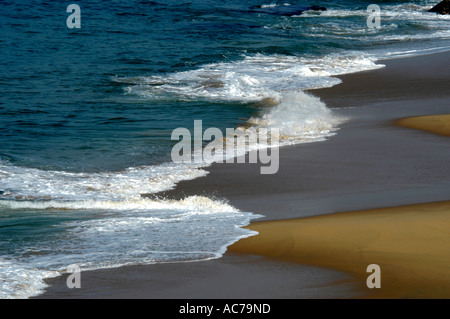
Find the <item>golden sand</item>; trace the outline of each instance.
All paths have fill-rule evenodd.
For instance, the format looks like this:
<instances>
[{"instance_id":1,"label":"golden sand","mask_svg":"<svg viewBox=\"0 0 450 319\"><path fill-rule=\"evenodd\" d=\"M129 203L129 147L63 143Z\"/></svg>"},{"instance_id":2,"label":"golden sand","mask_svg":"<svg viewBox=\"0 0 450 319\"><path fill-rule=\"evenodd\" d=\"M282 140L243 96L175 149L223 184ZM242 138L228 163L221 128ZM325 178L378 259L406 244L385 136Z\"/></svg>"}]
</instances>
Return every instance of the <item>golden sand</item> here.
<instances>
[{"instance_id":1,"label":"golden sand","mask_svg":"<svg viewBox=\"0 0 450 319\"><path fill-rule=\"evenodd\" d=\"M359 291L367 298L450 298L450 202L443 202L377 209L288 220L267 221L251 224L248 228L257 231L259 235L243 239L229 247L229 251L260 255L277 259L339 270L352 274ZM366 284L367 277L372 273L366 273L368 264L378 264L381 270L381 288L368 288Z\"/></svg>"},{"instance_id":2,"label":"golden sand","mask_svg":"<svg viewBox=\"0 0 450 319\"><path fill-rule=\"evenodd\" d=\"M442 115L424 116L405 118L397 120L396 123L397 125L404 126L410 128L418 129L422 130L441 135L450 136L450 114L448 115Z\"/></svg>"}]
</instances>

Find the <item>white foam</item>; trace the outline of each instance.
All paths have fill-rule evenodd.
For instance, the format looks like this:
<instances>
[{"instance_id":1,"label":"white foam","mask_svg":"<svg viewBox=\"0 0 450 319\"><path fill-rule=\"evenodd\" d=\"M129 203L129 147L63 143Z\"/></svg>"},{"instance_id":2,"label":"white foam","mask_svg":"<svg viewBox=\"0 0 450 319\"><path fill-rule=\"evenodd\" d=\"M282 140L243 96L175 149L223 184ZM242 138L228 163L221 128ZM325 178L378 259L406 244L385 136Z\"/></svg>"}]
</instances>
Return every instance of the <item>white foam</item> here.
<instances>
[{"instance_id":1,"label":"white foam","mask_svg":"<svg viewBox=\"0 0 450 319\"><path fill-rule=\"evenodd\" d=\"M281 55L269 55L257 54L249 56L245 56L239 61L209 64L190 71L170 74L163 76L154 76L115 80L123 83L134 84L126 88L129 94L136 94L146 99L151 99L163 96L174 98L182 98L203 99L227 101L256 101L267 99L275 101L277 105L270 110L248 120L252 127L245 129L245 133L256 131L261 128L278 128L281 132L281 145L316 141L320 141L332 135L342 121L335 116L320 100L302 92L307 89L329 87L337 84L341 81L333 76L384 67L375 63L375 59L370 56L360 53L351 52L344 54L331 54L319 58ZM263 145L253 145L249 149L258 149Z\"/></svg>"},{"instance_id":2,"label":"white foam","mask_svg":"<svg viewBox=\"0 0 450 319\"><path fill-rule=\"evenodd\" d=\"M434 5L429 4L405 3L405 4L394 5L384 4L379 4L380 10L380 16L382 20L400 19L405 21L414 20L430 21L443 20L448 20L450 17L443 15L437 15L428 11ZM359 9L340 9L328 8L327 11L321 11L319 15L312 11L307 11L297 17L300 18L324 18L337 17L341 18L350 17L368 17L367 7Z\"/></svg>"},{"instance_id":3,"label":"white foam","mask_svg":"<svg viewBox=\"0 0 450 319\"><path fill-rule=\"evenodd\" d=\"M365 10L361 10L339 9L330 9L330 8L325 11L321 11L319 16L317 12L311 11L306 11L301 14L303 15L294 16L297 18L307 18L328 17L342 17L363 16L367 16L367 11Z\"/></svg>"},{"instance_id":4,"label":"white foam","mask_svg":"<svg viewBox=\"0 0 450 319\"><path fill-rule=\"evenodd\" d=\"M40 270L25 264L3 258L0 257L0 299L26 299L33 296L39 295L48 285L44 283L44 279L58 276L60 272L52 271Z\"/></svg>"},{"instance_id":5,"label":"white foam","mask_svg":"<svg viewBox=\"0 0 450 319\"><path fill-rule=\"evenodd\" d=\"M130 168L120 172L86 173L75 173L59 171L49 171L15 166L5 162L0 162L1 191L0 210L34 210L33 214L45 214L50 210L57 214L68 214L72 217L79 216L76 222L67 222L52 226L56 232L60 227L65 240L37 239L33 246L39 247L36 254L29 254L18 251L0 262L0 298L26 298L40 294L46 286L43 279L61 274L69 264L79 264L84 270L117 267L128 265L182 261L191 261L218 258L225 252L228 245L240 239L257 233L241 228L260 215L239 211L224 201L200 196L193 196L180 200L149 199L140 196L144 193L152 193L172 188L178 181L203 176L208 174L197 165L167 163L162 165Z\"/></svg>"},{"instance_id":6,"label":"white foam","mask_svg":"<svg viewBox=\"0 0 450 319\"><path fill-rule=\"evenodd\" d=\"M288 3L279 4L275 3L270 3L272 4L265 4L261 5L261 8L273 8L279 6L289 6L292 4Z\"/></svg>"},{"instance_id":7,"label":"white foam","mask_svg":"<svg viewBox=\"0 0 450 319\"><path fill-rule=\"evenodd\" d=\"M270 3L272 4L265 4L261 5L261 8L273 8L279 5L275 3Z\"/></svg>"},{"instance_id":8,"label":"white foam","mask_svg":"<svg viewBox=\"0 0 450 319\"><path fill-rule=\"evenodd\" d=\"M344 119L338 117L317 98L303 92L302 90L332 86L342 82L334 76L384 67L375 63L375 59L367 55L354 52L343 54L331 54L319 58L295 56L254 54L238 61L209 64L193 70L161 76L115 79L116 81L133 85L127 87L127 93L138 95L145 99L152 99L161 97L201 99L228 101L258 101L269 98L277 105L248 120L250 127L240 128L242 134L257 134L263 128L280 130L279 143L258 143L253 145L245 144L241 149L235 149L234 156L244 155L248 151L270 147L277 147L291 144L322 141L328 137L332 136ZM231 155L218 152L212 161L221 161Z\"/></svg>"},{"instance_id":9,"label":"white foam","mask_svg":"<svg viewBox=\"0 0 450 319\"><path fill-rule=\"evenodd\" d=\"M0 201L0 208L27 209L69 209L71 216L75 216L73 209L99 209L96 214L89 213L83 218L52 225L53 231L64 231L64 240L44 239L33 244L38 248L35 253L28 248L0 260L0 281L1 285L0 298L26 298L40 294L47 287L43 280L47 278L57 276L64 272L69 265L76 264L80 266L82 271L152 263L197 261L222 257L229 245L240 239L254 235L257 233L241 227L248 225L251 219L261 217L252 213L240 212L226 202L199 196L193 196L180 200L157 200L144 199L118 202L93 200L68 202L64 201ZM82 211L76 216L84 216Z\"/></svg>"},{"instance_id":10,"label":"white foam","mask_svg":"<svg viewBox=\"0 0 450 319\"><path fill-rule=\"evenodd\" d=\"M332 136L337 129L338 125L345 121L345 119L338 117L317 97L299 91L286 93L282 95L279 105L273 108L261 117L255 117L248 121L254 125L249 130L257 130L261 128L279 128L279 135L280 145L322 141L326 138Z\"/></svg>"},{"instance_id":11,"label":"white foam","mask_svg":"<svg viewBox=\"0 0 450 319\"><path fill-rule=\"evenodd\" d=\"M236 211L236 209L224 202L200 196L193 196L180 200L176 200L160 199L156 200L140 197L123 200L72 200L68 201L48 200L23 200L19 201L15 200L0 200L0 208L22 210L26 209L43 210L53 209L56 210L104 210L127 211L132 210L134 211L141 210L145 211L150 210L182 210L202 209L203 211L210 210L216 212L225 212Z\"/></svg>"},{"instance_id":12,"label":"white foam","mask_svg":"<svg viewBox=\"0 0 450 319\"><path fill-rule=\"evenodd\" d=\"M155 193L171 189L180 181L204 176L208 173L194 165L166 163L159 165L134 167L118 172L86 173L76 173L60 171L47 171L39 169L0 164L0 175L2 182L0 186L3 193L0 197L5 199L28 200L65 200L84 201L93 200L124 200L138 198L145 193Z\"/></svg>"},{"instance_id":13,"label":"white foam","mask_svg":"<svg viewBox=\"0 0 450 319\"><path fill-rule=\"evenodd\" d=\"M423 40L432 38L435 39L450 39L450 30L440 30L442 31L437 31L430 33L417 34L413 34L405 35L406 34L398 35L387 35L375 36L364 38L365 40L370 41L376 40L377 41L398 41L398 42L414 40Z\"/></svg>"},{"instance_id":14,"label":"white foam","mask_svg":"<svg viewBox=\"0 0 450 319\"><path fill-rule=\"evenodd\" d=\"M230 101L256 101L267 98L280 98L282 92L328 87L338 84L340 81L332 76L383 67L376 64L370 56L359 53L347 53L345 54L336 54L320 57L303 57L279 55L269 55L257 54L250 56L244 56L242 60L231 62L224 62L205 65L197 69L184 72L174 73L163 76L153 76L134 78L116 78L115 81L132 84L125 89L130 94L135 94L149 99L162 97L196 99L202 98L211 100Z\"/></svg>"},{"instance_id":15,"label":"white foam","mask_svg":"<svg viewBox=\"0 0 450 319\"><path fill-rule=\"evenodd\" d=\"M435 47L410 50L406 50L390 52L385 54L386 58L400 58L404 57L421 55L433 53L438 53L443 52L450 51L450 46L442 46L440 47Z\"/></svg>"},{"instance_id":16,"label":"white foam","mask_svg":"<svg viewBox=\"0 0 450 319\"><path fill-rule=\"evenodd\" d=\"M437 13L428 12L428 10L432 8L434 4L422 4L408 3L404 4L385 6L381 6L382 12L382 17L387 18L392 18L406 20L413 20L415 21L420 20L421 22L425 21L434 22L438 20L449 20L450 18L449 16L436 14Z\"/></svg>"},{"instance_id":17,"label":"white foam","mask_svg":"<svg viewBox=\"0 0 450 319\"><path fill-rule=\"evenodd\" d=\"M444 23L450 20L450 16L427 12L433 5L426 3L419 4L415 3L406 3L397 5L380 5L380 28L374 29L370 29L366 27L366 19L369 15L366 8L356 9L330 9L318 15L311 12L306 12L297 18L307 19L311 18L320 19L316 26L312 26L306 31L309 36L336 38L358 40L365 40L377 43L379 41L400 41L405 42L413 40L438 39L448 39L448 26ZM411 34L379 34L397 29L400 24L409 23L421 26L421 29L415 31ZM352 23L342 23L328 19L334 17L338 18L357 17L362 17L360 26L356 21ZM359 38L358 35L366 35L364 34L373 35L363 38Z\"/></svg>"}]
</instances>

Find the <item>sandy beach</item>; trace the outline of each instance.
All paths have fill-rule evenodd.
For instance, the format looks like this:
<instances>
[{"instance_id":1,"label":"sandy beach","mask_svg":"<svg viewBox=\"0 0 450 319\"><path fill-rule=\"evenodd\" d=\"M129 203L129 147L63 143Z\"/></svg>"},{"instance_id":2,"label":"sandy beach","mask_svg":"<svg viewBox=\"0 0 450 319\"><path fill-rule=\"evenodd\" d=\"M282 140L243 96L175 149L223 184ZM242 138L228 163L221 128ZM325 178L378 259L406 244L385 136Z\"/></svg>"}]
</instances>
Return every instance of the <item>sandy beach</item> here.
<instances>
[{"instance_id":1,"label":"sandy beach","mask_svg":"<svg viewBox=\"0 0 450 319\"><path fill-rule=\"evenodd\" d=\"M442 115L434 115L427 116L406 118L397 120L395 124L411 128L423 130L429 132L446 136L450 136L450 115L446 114Z\"/></svg>"},{"instance_id":2,"label":"sandy beach","mask_svg":"<svg viewBox=\"0 0 450 319\"><path fill-rule=\"evenodd\" d=\"M208 168L209 174L205 177L179 183L175 189L157 196L176 198L192 195L203 195L224 198L240 210L265 215L248 226L260 234L244 239L229 247L228 252L220 259L191 263L159 264L82 272L82 289L67 289L65 275L48 281L50 286L40 298L333 298L450 298L450 252L448 248L450 216L450 158L449 137L450 75L447 70L450 52L381 61L385 68L342 76L343 83L328 89L313 90L309 93L321 98L334 112L347 119L336 135L323 142L304 144L281 148L278 174L261 176L258 164L215 164ZM381 268L381 288L369 289L366 285L368 264L378 264Z\"/></svg>"},{"instance_id":3,"label":"sandy beach","mask_svg":"<svg viewBox=\"0 0 450 319\"><path fill-rule=\"evenodd\" d=\"M325 267L352 273L361 290L367 289L365 280L370 275L366 272L368 265L375 264L380 267L380 289L373 288L369 297L388 298L450 298L450 276L449 272L450 254L448 247L450 220L450 202L440 202L439 203L411 205L406 206L336 214L298 219L262 222L254 224L249 228L258 231L259 235L242 240L228 249L233 252L256 254L282 260Z\"/></svg>"}]
</instances>

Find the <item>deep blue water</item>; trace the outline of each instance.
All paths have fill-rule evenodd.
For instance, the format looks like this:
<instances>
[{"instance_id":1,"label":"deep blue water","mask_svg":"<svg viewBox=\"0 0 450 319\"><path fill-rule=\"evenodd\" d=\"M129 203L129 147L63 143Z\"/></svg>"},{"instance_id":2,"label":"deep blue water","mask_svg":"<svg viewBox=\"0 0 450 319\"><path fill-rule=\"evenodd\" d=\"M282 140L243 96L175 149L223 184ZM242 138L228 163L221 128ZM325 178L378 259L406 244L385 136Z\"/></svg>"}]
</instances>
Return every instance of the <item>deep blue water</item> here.
<instances>
[{"instance_id":1,"label":"deep blue water","mask_svg":"<svg viewBox=\"0 0 450 319\"><path fill-rule=\"evenodd\" d=\"M381 29L368 29L366 7L374 1L288 1L290 5L320 5L329 8L324 12L308 12L299 16L284 16L253 12L250 7L263 4L267 10L287 7L286 2L244 0L210 1L152 1L124 0L108 1L90 0L77 2L81 8L81 29L70 29L66 26L68 1L0 1L0 204L0 272L0 297L25 296L36 293L46 270L59 270L67 263L102 249L110 252L131 249L130 237L164 229L161 223L152 230L142 227L138 217L180 220L180 216L198 208L198 203L169 204L139 202L138 194L167 189L179 180L197 177L196 168L175 168L170 165L171 133L177 127L193 128L193 120L202 119L204 127L235 128L250 118L261 118L267 111L262 100L273 99L279 103L287 92L335 84L333 75L374 68L378 59L432 49L446 50L450 47L449 19L425 11L438 1L377 1L381 8ZM213 255L226 244L244 233L206 234L202 246L179 248L169 237L148 244L168 251L205 249ZM219 216L217 212L234 211L209 202L198 227L214 228L211 223L234 225L244 224L252 215L235 220L232 214ZM158 262L166 257L148 257L145 246L132 256L124 254L115 264L112 256L99 256L96 262L107 260L109 266L132 263ZM99 245L83 249L87 244L59 246L53 244L72 240L76 234L74 223L84 223L84 229ZM107 240L115 237L99 237L102 230L97 223L106 224L125 235L115 240L125 242L126 246L107 246ZM284 115L278 117L276 123L283 123L287 118L302 122L303 116L290 101ZM36 279L28 290L19 285L22 271ZM108 201L136 200L136 206L113 208ZM209 248L207 238L222 237L215 246ZM286 133L296 138L302 133L297 127ZM305 109L308 115L319 117L315 109ZM85 206L76 199L91 200ZM125 232L121 225L127 222L129 226ZM165 232L180 232L168 227Z\"/></svg>"},{"instance_id":2,"label":"deep blue water","mask_svg":"<svg viewBox=\"0 0 450 319\"><path fill-rule=\"evenodd\" d=\"M66 25L68 3L59 1L17 1L1 1L0 63L2 75L0 82L0 154L17 165L75 171L114 170L166 160L170 131L179 126L191 127L193 119L200 118L209 126L223 128L236 126L241 118L247 118L256 111L252 104L203 101L149 101L124 94L124 85L112 81L112 77L127 77L165 74L191 70L210 63L231 62L241 59L244 54L323 56L330 53L354 50L392 49L400 47L399 42L372 38L405 35L433 34L438 30L447 30L448 19L434 25L422 20L403 21L402 10L420 10L425 1L383 1L379 3L388 7L411 2L411 8L401 7L397 9L399 16L383 23L385 29L371 33L366 31L364 10L371 1L317 1L313 4L326 6L330 10L354 10L364 15L339 16L340 11L328 18L317 17L301 18L252 13L247 9L256 4L271 4L271 1L159 1L82 1L81 6L81 29L69 29ZM311 4L311 1L292 1L292 4Z\"/></svg>"}]
</instances>

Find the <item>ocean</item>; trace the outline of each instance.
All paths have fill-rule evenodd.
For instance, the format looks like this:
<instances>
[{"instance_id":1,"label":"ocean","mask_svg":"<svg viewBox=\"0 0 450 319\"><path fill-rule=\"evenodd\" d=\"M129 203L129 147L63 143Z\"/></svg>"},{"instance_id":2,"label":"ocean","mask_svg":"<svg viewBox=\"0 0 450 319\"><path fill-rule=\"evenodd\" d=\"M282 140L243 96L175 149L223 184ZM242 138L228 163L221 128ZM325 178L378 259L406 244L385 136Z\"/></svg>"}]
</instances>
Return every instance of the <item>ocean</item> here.
<instances>
[{"instance_id":1,"label":"ocean","mask_svg":"<svg viewBox=\"0 0 450 319\"><path fill-rule=\"evenodd\" d=\"M194 129L194 120L202 120L203 128L254 130L277 127L280 131L279 147L300 143L319 143L339 133L339 125L347 121L305 90L333 86L339 83L338 75L381 68L383 59L450 50L450 17L425 12L439 1L377 1L380 11L379 26L373 27L374 17L366 10L373 1L293 1L279 2L250 0L198 1L91 0L79 1L5 0L0 2L0 182L0 298L28 298L42 293L46 286L44 279L60 275L73 263L86 270L155 263L186 262L220 258L231 243L257 233L241 228L261 216L251 212L243 212L230 205L225 198L211 198L200 195L177 200L142 196L172 189L181 181L205 176L211 162L191 163L174 163L170 152L178 141L170 139L175 128ZM80 28L69 28L67 6L74 2L80 6ZM301 14L281 15L298 6L320 5L328 11L308 11Z\"/></svg>"}]
</instances>

